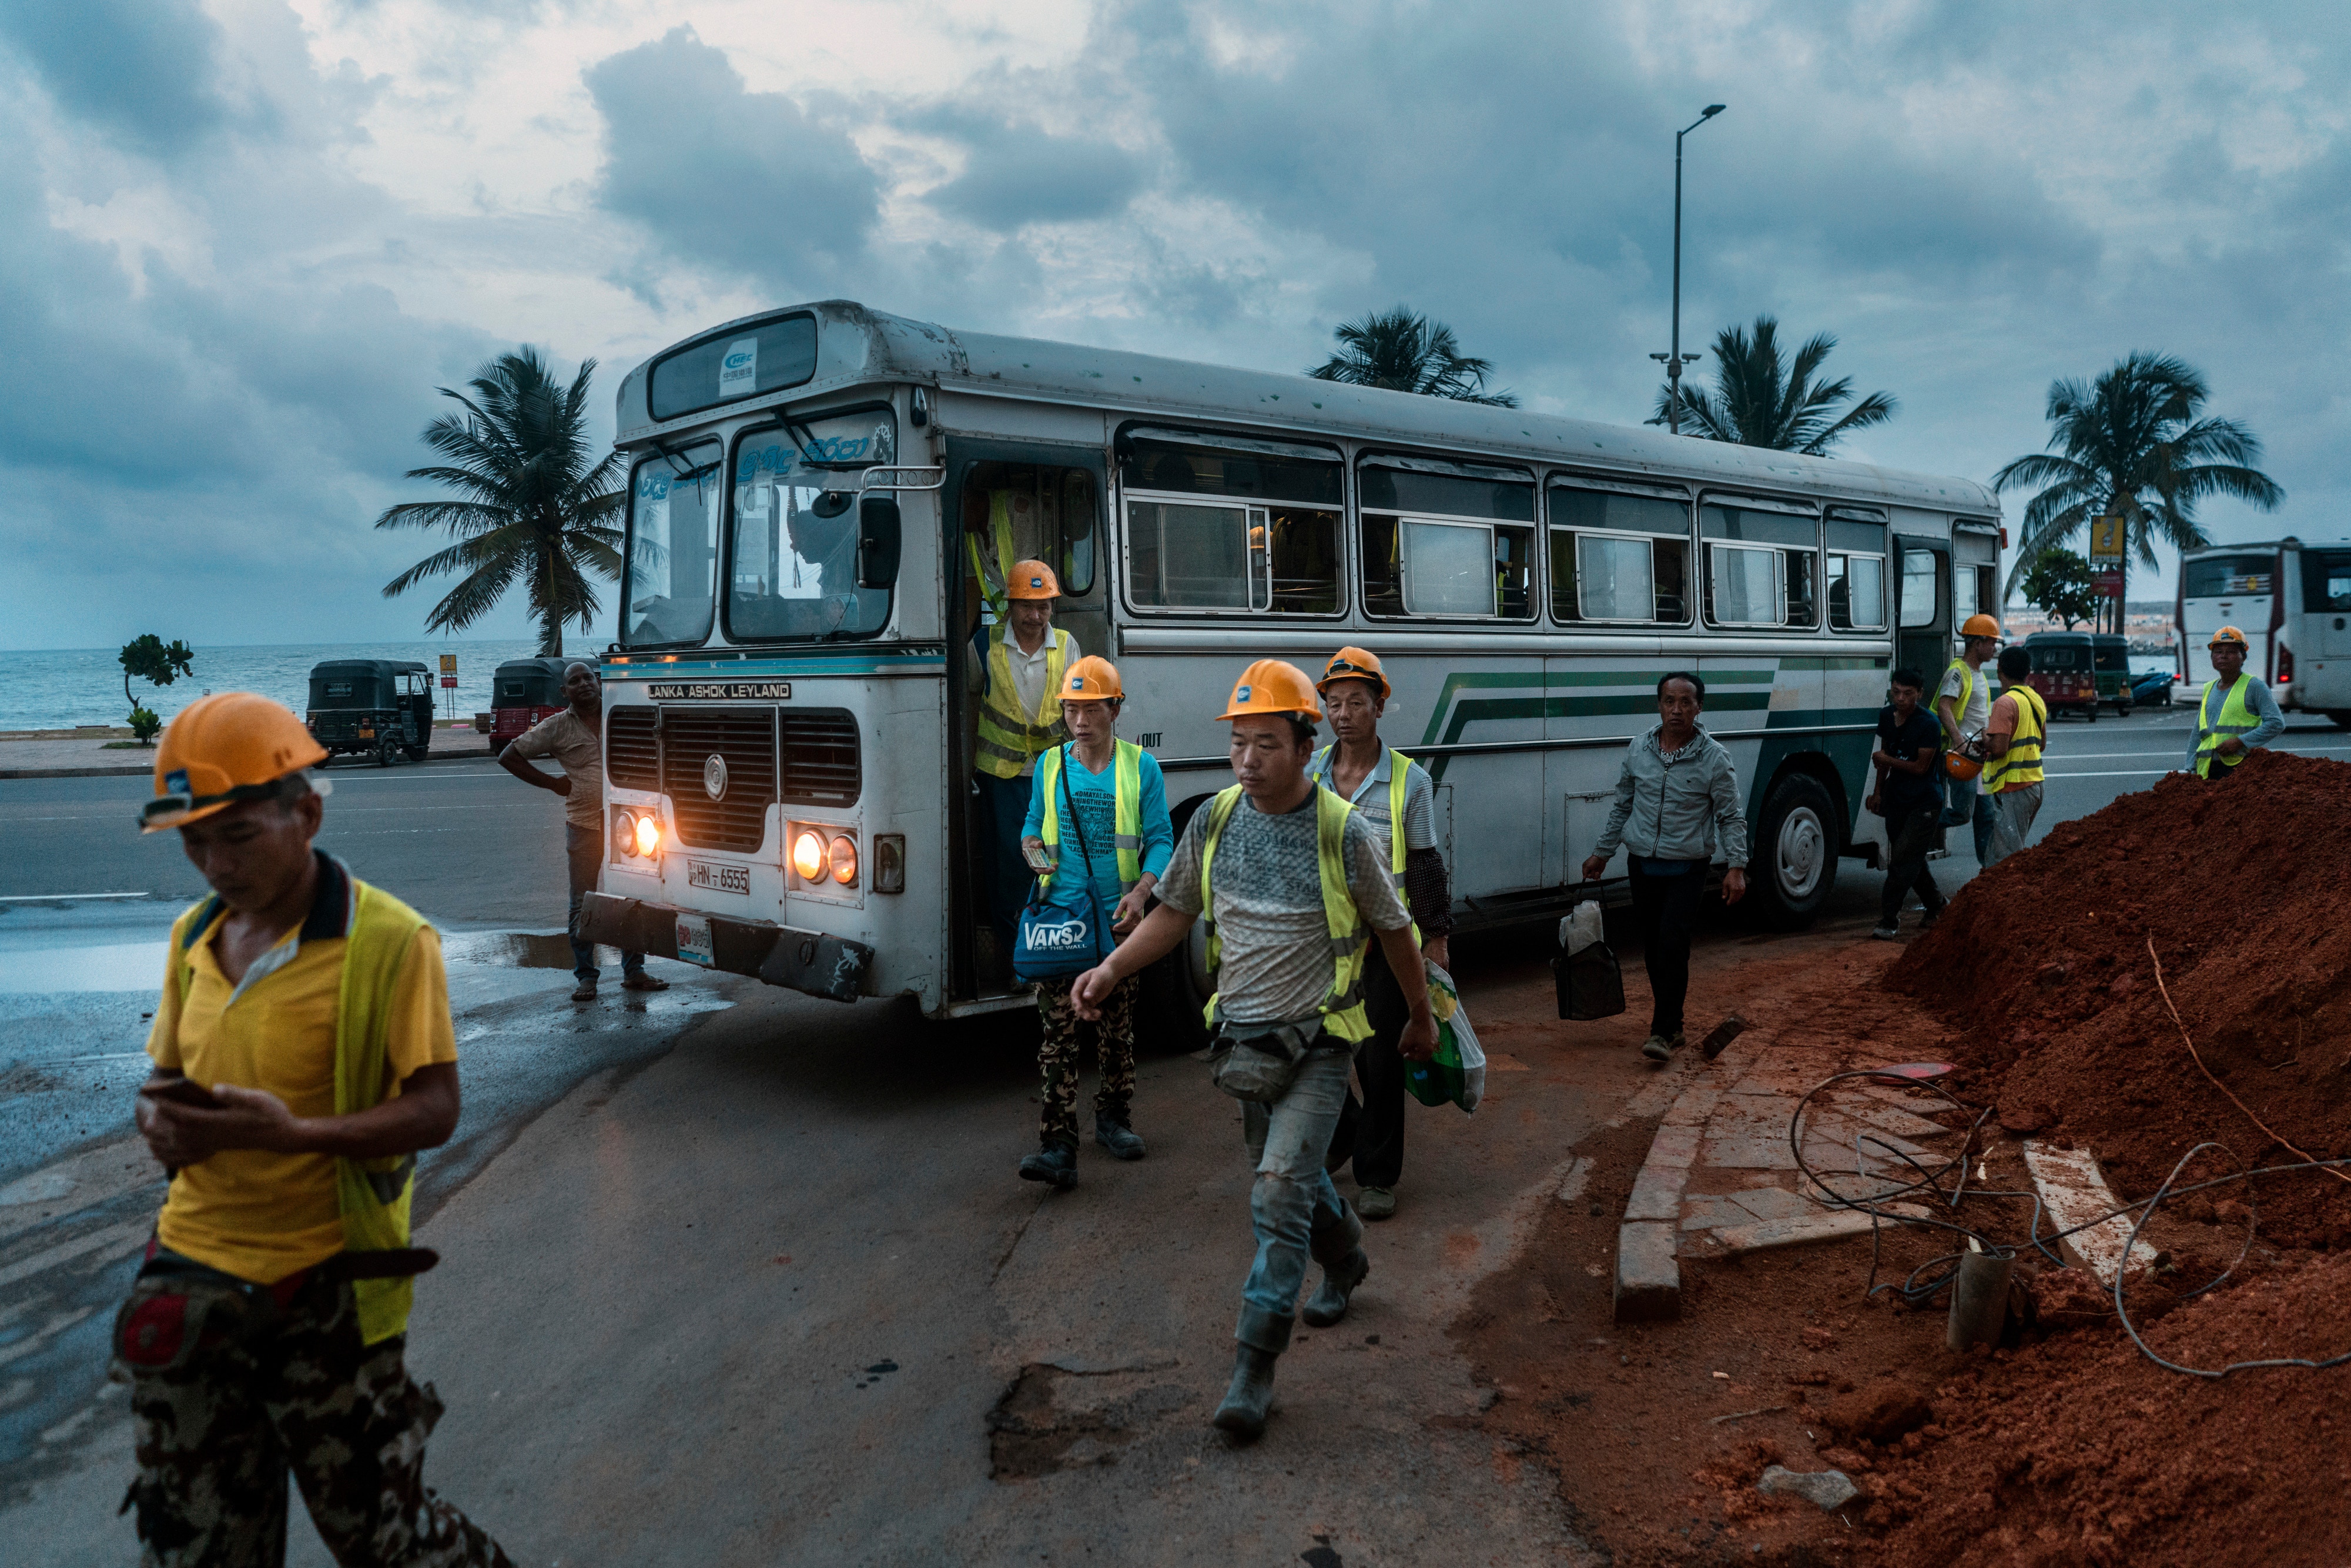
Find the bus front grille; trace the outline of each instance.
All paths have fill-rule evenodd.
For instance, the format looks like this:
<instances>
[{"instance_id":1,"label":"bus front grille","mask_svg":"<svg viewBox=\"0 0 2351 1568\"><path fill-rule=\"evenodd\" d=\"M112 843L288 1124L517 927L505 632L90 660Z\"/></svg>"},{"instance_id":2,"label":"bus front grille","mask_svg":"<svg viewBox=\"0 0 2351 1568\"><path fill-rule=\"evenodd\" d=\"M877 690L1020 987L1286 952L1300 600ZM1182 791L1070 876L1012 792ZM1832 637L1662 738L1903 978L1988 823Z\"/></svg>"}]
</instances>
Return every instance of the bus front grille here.
<instances>
[{"instance_id":1,"label":"bus front grille","mask_svg":"<svg viewBox=\"0 0 2351 1568\"><path fill-rule=\"evenodd\" d=\"M662 788L669 799L681 842L690 847L752 853L762 848L768 808L777 800L776 714L774 709L690 709L671 706L663 716ZM706 785L718 772L708 766L714 757L724 763L724 795L714 800Z\"/></svg>"},{"instance_id":2,"label":"bus front grille","mask_svg":"<svg viewBox=\"0 0 2351 1568\"><path fill-rule=\"evenodd\" d=\"M859 730L854 716L843 708L789 711L783 716L781 800L794 805L843 808L854 805L862 793L862 763Z\"/></svg>"},{"instance_id":3,"label":"bus front grille","mask_svg":"<svg viewBox=\"0 0 2351 1568\"><path fill-rule=\"evenodd\" d=\"M603 718L606 776L614 786L632 789L655 792L660 787L656 728L657 710L651 706L634 706L607 708Z\"/></svg>"}]
</instances>

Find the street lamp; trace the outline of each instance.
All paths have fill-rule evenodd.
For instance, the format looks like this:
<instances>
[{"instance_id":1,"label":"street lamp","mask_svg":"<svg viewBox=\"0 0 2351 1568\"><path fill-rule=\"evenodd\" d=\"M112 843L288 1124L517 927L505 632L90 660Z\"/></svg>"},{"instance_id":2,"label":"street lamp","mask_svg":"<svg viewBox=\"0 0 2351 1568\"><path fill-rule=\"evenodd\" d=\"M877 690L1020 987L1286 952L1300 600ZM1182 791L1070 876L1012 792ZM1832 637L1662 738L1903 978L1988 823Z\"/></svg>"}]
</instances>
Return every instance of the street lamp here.
<instances>
[{"instance_id":1,"label":"street lamp","mask_svg":"<svg viewBox=\"0 0 2351 1568\"><path fill-rule=\"evenodd\" d=\"M1677 434L1680 406L1678 384L1683 367L1703 357L1698 354L1683 355L1679 348L1679 297L1681 272L1682 187L1683 140L1689 132L1724 110L1727 106L1719 103L1705 107L1698 120L1677 133L1675 183L1672 315L1672 347L1669 354L1650 356L1665 362L1669 380L1668 434Z\"/></svg>"}]
</instances>

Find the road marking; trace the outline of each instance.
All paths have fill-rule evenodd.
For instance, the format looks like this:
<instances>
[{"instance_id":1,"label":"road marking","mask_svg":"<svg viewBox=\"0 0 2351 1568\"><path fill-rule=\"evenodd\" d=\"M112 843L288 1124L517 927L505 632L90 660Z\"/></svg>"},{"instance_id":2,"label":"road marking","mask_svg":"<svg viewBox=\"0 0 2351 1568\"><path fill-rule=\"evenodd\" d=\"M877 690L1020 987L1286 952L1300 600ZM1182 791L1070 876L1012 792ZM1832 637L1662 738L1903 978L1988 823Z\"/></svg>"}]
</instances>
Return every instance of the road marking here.
<instances>
[{"instance_id":1,"label":"road marking","mask_svg":"<svg viewBox=\"0 0 2351 1568\"><path fill-rule=\"evenodd\" d=\"M0 1289L94 1251L142 1241L154 1227L152 1219L141 1219L108 1228L30 1256L0 1270Z\"/></svg>"},{"instance_id":2,"label":"road marking","mask_svg":"<svg viewBox=\"0 0 2351 1568\"><path fill-rule=\"evenodd\" d=\"M2160 777L2181 769L2166 768L2148 770L2116 770L2069 772L2052 772L2044 769L2044 779L2052 779Z\"/></svg>"},{"instance_id":3,"label":"road marking","mask_svg":"<svg viewBox=\"0 0 2351 1568\"><path fill-rule=\"evenodd\" d=\"M141 891L80 894L64 894L42 895L0 895L0 903L143 899L152 896L152 893Z\"/></svg>"}]
</instances>

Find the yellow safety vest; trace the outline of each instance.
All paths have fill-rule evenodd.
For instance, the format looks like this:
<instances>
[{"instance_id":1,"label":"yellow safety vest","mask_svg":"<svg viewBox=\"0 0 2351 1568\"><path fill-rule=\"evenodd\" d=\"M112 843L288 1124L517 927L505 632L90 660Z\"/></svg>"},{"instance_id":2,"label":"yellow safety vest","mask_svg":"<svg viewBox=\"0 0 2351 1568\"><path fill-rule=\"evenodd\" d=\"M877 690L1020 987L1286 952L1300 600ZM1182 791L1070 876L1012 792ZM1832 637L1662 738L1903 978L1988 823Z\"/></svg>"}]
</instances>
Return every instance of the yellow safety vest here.
<instances>
[{"instance_id":1,"label":"yellow safety vest","mask_svg":"<svg viewBox=\"0 0 2351 1568\"><path fill-rule=\"evenodd\" d=\"M335 1115L350 1115L373 1107L386 1099L385 1079L392 1000L396 977L425 920L398 899L352 876L353 910L347 931L339 995L334 1068ZM338 1200L348 1253L408 1248L416 1157L413 1154L367 1160L335 1160ZM405 1332L413 1297L413 1276L353 1281L362 1343L371 1344ZM218 897L204 900L182 915L172 934L182 998L185 999L195 974L189 952L222 906Z\"/></svg>"},{"instance_id":2,"label":"yellow safety vest","mask_svg":"<svg viewBox=\"0 0 2351 1568\"><path fill-rule=\"evenodd\" d=\"M2199 778L2209 778L2210 766L2216 760L2227 767L2241 765L2247 754L2243 750L2232 756L2218 756L2215 749L2224 736L2247 734L2260 727L2261 720L2247 706L2244 695L2251 683L2241 674L2230 687L2216 722L2212 715L2212 699L2219 679L2208 682L2199 703L2199 717L2200 732L2196 770Z\"/></svg>"},{"instance_id":3,"label":"yellow safety vest","mask_svg":"<svg viewBox=\"0 0 2351 1568\"><path fill-rule=\"evenodd\" d=\"M1947 675L1953 670L1959 671L1961 678L1961 689L1954 702L1954 713L1959 722L1963 725L1971 697L1975 673L1968 664L1964 658L1955 658L1947 669ZM1947 727L1945 744L1947 747L1954 746L1964 737ZM1937 706L1938 719L1940 723L1939 705Z\"/></svg>"},{"instance_id":4,"label":"yellow safety vest","mask_svg":"<svg viewBox=\"0 0 2351 1568\"><path fill-rule=\"evenodd\" d=\"M1406 848L1403 829L1409 770L1419 765L1384 743L1384 752L1391 775L1389 782L1390 863L1392 881L1399 898L1409 911L1411 905L1405 883ZM1333 746L1326 745L1316 751L1307 771L1319 780L1331 778ZM1414 930L1415 946L1421 945L1416 922Z\"/></svg>"},{"instance_id":5,"label":"yellow safety vest","mask_svg":"<svg viewBox=\"0 0 2351 1568\"><path fill-rule=\"evenodd\" d=\"M1980 786L1985 794L1995 793L2003 789L2043 781L2042 756L2046 723L2046 702L2031 686L2018 685L2008 688L2002 695L2015 696L2018 707L2017 727L2011 738L2008 752L1985 763Z\"/></svg>"},{"instance_id":6,"label":"yellow safety vest","mask_svg":"<svg viewBox=\"0 0 2351 1568\"><path fill-rule=\"evenodd\" d=\"M1140 747L1124 740L1113 740L1114 794L1114 841L1118 874L1123 891L1132 890L1139 882L1142 841ZM1057 849L1061 839L1059 789L1067 746L1056 746L1040 756L1035 782L1043 800L1040 837L1048 849ZM1050 886L1052 873L1045 873L1040 880Z\"/></svg>"},{"instance_id":7,"label":"yellow safety vest","mask_svg":"<svg viewBox=\"0 0 2351 1568\"><path fill-rule=\"evenodd\" d=\"M1349 1044L1369 1038L1372 1032L1364 1002L1363 976L1371 936L1348 888L1343 850L1345 823L1352 806L1333 792L1316 785L1318 868L1333 970L1332 986L1320 1009L1324 1031ZM1243 796L1240 785L1228 787L1212 800L1203 849L1200 879L1201 916L1207 929L1207 962L1212 974L1220 968L1221 948L1210 896L1212 862L1222 832ZM1219 1023L1219 998L1212 995L1204 1012L1212 1031Z\"/></svg>"},{"instance_id":8,"label":"yellow safety vest","mask_svg":"<svg viewBox=\"0 0 2351 1568\"><path fill-rule=\"evenodd\" d=\"M1007 599L1006 585L1010 581L1018 558L1013 538L1009 491L998 490L990 493L990 532L996 559L991 563L983 555L979 535L974 533L966 535L972 576L977 580L986 606L999 622L1005 619Z\"/></svg>"},{"instance_id":9,"label":"yellow safety vest","mask_svg":"<svg viewBox=\"0 0 2351 1568\"><path fill-rule=\"evenodd\" d=\"M1008 627L999 622L987 632L987 685L977 724L977 768L1000 779L1018 778L1029 761L1068 737L1061 712L1060 693L1074 647L1067 631L1051 629L1043 693L1036 715L1022 712L1008 652Z\"/></svg>"}]
</instances>

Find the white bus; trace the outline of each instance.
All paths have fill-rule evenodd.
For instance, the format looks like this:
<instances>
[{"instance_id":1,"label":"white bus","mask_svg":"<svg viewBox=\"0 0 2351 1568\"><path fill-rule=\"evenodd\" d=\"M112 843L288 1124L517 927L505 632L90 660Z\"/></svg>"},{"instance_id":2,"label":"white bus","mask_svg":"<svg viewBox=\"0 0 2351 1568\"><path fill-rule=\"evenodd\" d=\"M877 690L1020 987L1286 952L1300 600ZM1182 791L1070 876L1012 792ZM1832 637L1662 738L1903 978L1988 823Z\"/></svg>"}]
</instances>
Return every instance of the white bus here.
<instances>
[{"instance_id":1,"label":"white bus","mask_svg":"<svg viewBox=\"0 0 2351 1568\"><path fill-rule=\"evenodd\" d=\"M2223 625L2233 625L2244 632L2250 643L2245 669L2276 688L2280 684L2275 664L2277 613L2283 603L2275 591L2280 563L2280 545L2277 540L2203 548L2182 552L2174 622L2179 630L2180 683L2178 700L2190 701L2214 675L2208 651L2210 636Z\"/></svg>"},{"instance_id":2,"label":"white bus","mask_svg":"<svg viewBox=\"0 0 2351 1568\"><path fill-rule=\"evenodd\" d=\"M2323 713L2338 727L2351 727L2351 540L2306 544L2291 537L2281 542L2277 574L2280 607L2275 675L2282 707Z\"/></svg>"},{"instance_id":3,"label":"white bus","mask_svg":"<svg viewBox=\"0 0 2351 1568\"><path fill-rule=\"evenodd\" d=\"M1000 508L1013 517L1019 554L1053 561L1062 580L1055 622L1119 667L1127 695L1120 729L1159 758L1177 827L1230 779L1218 713L1240 668L1266 655L1313 671L1343 643L1378 652L1396 689L1382 733L1430 768L1460 932L1560 912L1604 824L1624 748L1653 722L1658 675L1689 667L1708 681L1707 722L1739 762L1752 830L1754 901L1780 926L1805 924L1826 897L1840 855L1879 858L1883 826L1861 811L1875 719L1892 667L1915 664L1932 681L1950 656L1956 608L1990 601L1999 503L1983 485L1287 375L943 329L833 300L745 319L684 341L631 371L619 391L618 444L631 463L620 638L603 660L610 853L586 922L595 937L835 998L910 996L933 1018L1026 1005L987 936L971 779L974 717L965 679L981 615L967 541ZM1148 1016L1190 1030L1205 980L1197 950L1159 966Z\"/></svg>"}]
</instances>

